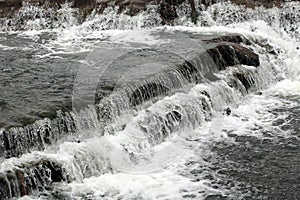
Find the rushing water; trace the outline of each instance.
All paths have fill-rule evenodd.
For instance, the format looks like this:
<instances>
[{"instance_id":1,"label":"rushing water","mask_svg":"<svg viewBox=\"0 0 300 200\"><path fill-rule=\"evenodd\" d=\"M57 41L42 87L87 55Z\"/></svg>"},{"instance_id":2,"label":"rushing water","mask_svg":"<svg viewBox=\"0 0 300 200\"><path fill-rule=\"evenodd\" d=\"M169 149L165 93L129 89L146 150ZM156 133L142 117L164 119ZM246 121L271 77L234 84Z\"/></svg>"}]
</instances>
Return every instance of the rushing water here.
<instances>
[{"instance_id":1,"label":"rushing water","mask_svg":"<svg viewBox=\"0 0 300 200\"><path fill-rule=\"evenodd\" d=\"M177 26L155 27L158 23L154 8L131 18L108 9L105 15L97 15L79 25L70 14L68 6L60 8L65 10L59 24L51 29L43 18L28 21L23 27L24 31L13 31L9 25L5 25L6 32L0 33L0 85L0 114L1 140L5 141L0 147L0 198L43 199L239 199L300 199L300 132L300 78L299 4L288 4L282 8L248 10L243 8L243 12L237 12L239 8L230 4L215 4L200 14L197 26L184 17L185 5L178 12ZM239 34L251 42L242 44L259 55L261 65L257 67L243 65L233 66L220 71L208 56L202 53L216 44L204 42L220 36ZM245 74L247 86L236 77L237 73Z\"/></svg>"}]
</instances>

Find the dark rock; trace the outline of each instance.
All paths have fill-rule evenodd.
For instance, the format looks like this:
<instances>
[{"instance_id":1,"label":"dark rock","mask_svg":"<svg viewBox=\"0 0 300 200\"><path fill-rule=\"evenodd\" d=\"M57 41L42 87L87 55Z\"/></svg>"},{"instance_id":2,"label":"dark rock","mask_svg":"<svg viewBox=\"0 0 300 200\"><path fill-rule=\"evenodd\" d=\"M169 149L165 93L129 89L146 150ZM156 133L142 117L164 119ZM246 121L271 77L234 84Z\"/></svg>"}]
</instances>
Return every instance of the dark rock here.
<instances>
[{"instance_id":1,"label":"dark rock","mask_svg":"<svg viewBox=\"0 0 300 200\"><path fill-rule=\"evenodd\" d=\"M0 1L0 18L9 16L13 16L17 10L19 10L22 6L22 0L3 0L5 1Z\"/></svg>"},{"instance_id":2,"label":"dark rock","mask_svg":"<svg viewBox=\"0 0 300 200\"><path fill-rule=\"evenodd\" d=\"M174 121L181 121L182 119L182 114L175 110L173 111L171 111L171 112L167 114L167 119L168 117L171 122L171 120Z\"/></svg>"},{"instance_id":3,"label":"dark rock","mask_svg":"<svg viewBox=\"0 0 300 200\"><path fill-rule=\"evenodd\" d=\"M10 185L10 189L11 195L12 197L16 197L19 196L19 187L18 180L14 172L12 171L6 171L6 176L8 181Z\"/></svg>"},{"instance_id":4,"label":"dark rock","mask_svg":"<svg viewBox=\"0 0 300 200\"><path fill-rule=\"evenodd\" d=\"M224 112L226 115L230 115L232 111L231 110L228 106L225 110L224 108Z\"/></svg>"},{"instance_id":5,"label":"dark rock","mask_svg":"<svg viewBox=\"0 0 300 200\"><path fill-rule=\"evenodd\" d=\"M129 13L126 13L132 16L135 15L141 11L145 10L146 9L146 5L150 4L152 2L157 2L154 0L143 0L145 1L137 0L130 0L132 1L126 0L116 0L115 3L116 6L119 6L119 8L118 12L120 13L126 9L127 8L129 9Z\"/></svg>"},{"instance_id":6,"label":"dark rock","mask_svg":"<svg viewBox=\"0 0 300 200\"><path fill-rule=\"evenodd\" d=\"M250 45L251 43L248 39L241 35L224 35L226 36L222 36L208 40L206 41L221 42L229 42L239 44L244 43L242 44Z\"/></svg>"},{"instance_id":7,"label":"dark rock","mask_svg":"<svg viewBox=\"0 0 300 200\"><path fill-rule=\"evenodd\" d=\"M0 199L6 199L11 198L18 197L31 194L35 190L45 190L54 182L68 181L68 177L64 176L64 170L62 165L50 160L42 160L44 159L22 164L16 166L10 170L0 174Z\"/></svg>"},{"instance_id":8,"label":"dark rock","mask_svg":"<svg viewBox=\"0 0 300 200\"><path fill-rule=\"evenodd\" d=\"M192 194L187 194L182 196L183 198L194 199L196 198L196 195Z\"/></svg>"},{"instance_id":9,"label":"dark rock","mask_svg":"<svg viewBox=\"0 0 300 200\"><path fill-rule=\"evenodd\" d=\"M31 152L33 150L43 150L46 146L51 144L61 137L61 136L76 132L74 120L69 113L65 113L58 111L56 118L50 121L37 122L28 125L24 127L14 127L7 129L3 130L0 134L0 155L7 158L14 157L18 157L25 153Z\"/></svg>"},{"instance_id":10,"label":"dark rock","mask_svg":"<svg viewBox=\"0 0 300 200\"><path fill-rule=\"evenodd\" d=\"M73 5L75 5L73 6L77 8L88 7L95 7L96 3L96 0L75 0Z\"/></svg>"},{"instance_id":11,"label":"dark rock","mask_svg":"<svg viewBox=\"0 0 300 200\"><path fill-rule=\"evenodd\" d=\"M211 98L207 91L203 91L200 93L206 96L211 100Z\"/></svg>"},{"instance_id":12,"label":"dark rock","mask_svg":"<svg viewBox=\"0 0 300 200\"><path fill-rule=\"evenodd\" d=\"M249 49L240 45L233 43L225 42L221 42L223 43L216 44L218 45L214 48L207 50L208 53L211 57L220 70L223 70L227 68L225 67L232 66L241 64L245 65L258 67L260 64L258 55Z\"/></svg>"},{"instance_id":13,"label":"dark rock","mask_svg":"<svg viewBox=\"0 0 300 200\"><path fill-rule=\"evenodd\" d=\"M45 160L39 163L42 163L38 165L42 165L43 168L46 169L50 170L51 174L50 177L52 182L60 182L66 179L64 176L64 170L61 165L58 164L52 161L48 160Z\"/></svg>"},{"instance_id":14,"label":"dark rock","mask_svg":"<svg viewBox=\"0 0 300 200\"><path fill-rule=\"evenodd\" d=\"M159 8L159 12L161 16L162 20L162 24L165 25L165 24L170 25L174 19L176 19L178 16L176 10L176 6L171 4L172 3L167 3L166 1L162 1Z\"/></svg>"},{"instance_id":15,"label":"dark rock","mask_svg":"<svg viewBox=\"0 0 300 200\"><path fill-rule=\"evenodd\" d=\"M186 1L184 0L161 0L160 3L159 11L161 15L162 20L162 24L168 24L168 25L172 24L173 20L177 18L178 16L176 11L176 7ZM195 1L193 0L188 0L189 3L191 7L191 13L190 15L192 22L196 24L199 15L197 11L196 12Z\"/></svg>"},{"instance_id":16,"label":"dark rock","mask_svg":"<svg viewBox=\"0 0 300 200\"><path fill-rule=\"evenodd\" d=\"M224 196L220 195L215 194L217 195L210 195L205 198L205 200L224 200L228 199Z\"/></svg>"},{"instance_id":17,"label":"dark rock","mask_svg":"<svg viewBox=\"0 0 300 200\"><path fill-rule=\"evenodd\" d=\"M0 1L0 5L1 7L4 6L2 7L7 6L14 7L18 7L22 6L22 0L5 0L3 1L4 0Z\"/></svg>"},{"instance_id":18,"label":"dark rock","mask_svg":"<svg viewBox=\"0 0 300 200\"><path fill-rule=\"evenodd\" d=\"M253 80L250 78L248 78L246 74L242 72L235 72L234 75L244 86L247 92L250 89L253 84Z\"/></svg>"},{"instance_id":19,"label":"dark rock","mask_svg":"<svg viewBox=\"0 0 300 200\"><path fill-rule=\"evenodd\" d=\"M11 198L10 192L10 188L9 184L10 185L7 179L5 174L2 172L0 172L0 199L7 199Z\"/></svg>"},{"instance_id":20,"label":"dark rock","mask_svg":"<svg viewBox=\"0 0 300 200\"><path fill-rule=\"evenodd\" d=\"M230 43L231 46L234 50L235 55L237 60L238 60L238 64L242 64L245 65L258 67L260 64L259 60L259 56L255 53L249 49L245 47L235 44Z\"/></svg>"},{"instance_id":21,"label":"dark rock","mask_svg":"<svg viewBox=\"0 0 300 200\"><path fill-rule=\"evenodd\" d=\"M29 195L28 190L26 188L26 180L24 176L24 173L22 171L18 170L16 170L16 175L19 181L20 189L20 195L22 196Z\"/></svg>"},{"instance_id":22,"label":"dark rock","mask_svg":"<svg viewBox=\"0 0 300 200\"><path fill-rule=\"evenodd\" d=\"M195 1L193 0L189 0L189 1L191 8L191 18L192 22L196 24L198 19L199 14L198 13L196 10L195 3Z\"/></svg>"},{"instance_id":23,"label":"dark rock","mask_svg":"<svg viewBox=\"0 0 300 200\"><path fill-rule=\"evenodd\" d=\"M263 6L267 8L271 8L275 6L278 7L280 7L283 2L285 2L285 0L247 0L249 1L243 0L231 0L231 2L237 4L237 5L241 5L251 8L260 7L258 6Z\"/></svg>"}]
</instances>

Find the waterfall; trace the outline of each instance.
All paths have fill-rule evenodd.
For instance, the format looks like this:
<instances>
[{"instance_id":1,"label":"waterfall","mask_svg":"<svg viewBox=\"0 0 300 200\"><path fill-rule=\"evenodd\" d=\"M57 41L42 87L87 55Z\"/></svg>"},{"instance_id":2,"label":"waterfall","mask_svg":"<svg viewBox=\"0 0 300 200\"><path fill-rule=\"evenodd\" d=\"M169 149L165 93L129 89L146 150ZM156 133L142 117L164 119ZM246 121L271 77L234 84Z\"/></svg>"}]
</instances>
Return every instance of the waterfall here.
<instances>
[{"instance_id":1,"label":"waterfall","mask_svg":"<svg viewBox=\"0 0 300 200\"><path fill-rule=\"evenodd\" d=\"M82 11L78 8L74 8L69 2L60 6L49 6L40 7L36 4L32 3L24 3L20 10L12 17L0 18L1 30L32 30L55 29L64 29L70 27L79 26L78 28L86 31L95 30L126 29L135 29L155 27L161 25L162 18L159 14L159 5L148 5L145 11L142 11L133 16L128 15L127 9L119 14L118 6L109 6L104 9L96 7L89 15L82 17ZM281 9L276 7L269 9L262 7L249 8L244 6L238 6L233 4L228 1L205 1L195 0L196 10L199 15L197 18L197 26L225 25L235 23L252 20L263 20L274 26L283 28L287 32L297 37L299 32L299 5L294 2L288 2L283 4ZM191 11L190 6L187 1L177 6L177 17L174 21L173 25L196 26L191 21L190 15ZM99 13L99 9L104 11Z\"/></svg>"},{"instance_id":2,"label":"waterfall","mask_svg":"<svg viewBox=\"0 0 300 200\"><path fill-rule=\"evenodd\" d=\"M71 114L59 112L57 118L53 120L45 119L23 128L13 128L9 130L2 130L1 135L5 158L21 156L20 160L13 158L3 161L0 169L3 169L1 183L3 187L2 196L6 198L15 197L29 193L36 189L41 190L48 184L52 182L82 180L86 178L117 170L144 169L144 164L151 154L152 148L166 141L172 136L185 130L191 130L210 120L215 112L221 112L227 106L233 106L241 100L243 96L250 92L260 89L275 79L276 73L269 65L253 67L238 64L239 58L235 56L236 66L225 66L231 63L222 62L224 69L216 73L216 80L210 80L203 77L201 69L206 69L207 62L200 56L189 62L185 61L174 70L165 72L161 75L157 74L152 78L124 87L101 100L96 114L94 108L88 108L80 113ZM54 148L54 153L44 154L32 153L28 155L20 155L37 150L42 150L70 135L74 135L72 142L66 142ZM104 115L112 119L101 125L96 126L98 118L102 119ZM175 90L190 84L188 92ZM122 117L129 117L123 113L129 112L130 120L122 120ZM269 80L264 84L266 74L270 75ZM131 109L137 106L141 110L135 111ZM214 58L220 61L222 54L215 54L221 56ZM113 111L103 111L105 106ZM119 161L120 156L128 159ZM166 90L158 85L167 86ZM257 47L259 51L265 47ZM111 153L107 153L107 149L111 149ZM150 103L151 106L142 106ZM89 132L86 127L92 128ZM171 96L162 97L167 94ZM87 123L93 121L92 125ZM154 170L156 166L151 166ZM190 70L194 68L198 70ZM102 129L103 133L99 133Z\"/></svg>"},{"instance_id":3,"label":"waterfall","mask_svg":"<svg viewBox=\"0 0 300 200\"><path fill-rule=\"evenodd\" d=\"M178 17L172 22L174 26L157 27L162 23L157 4L148 5L146 9L133 16L126 14L128 8L120 13L117 7L109 6L99 13L96 8L83 18L80 10L69 3L56 7L41 7L37 4L25 3L13 18L1 18L1 31L17 33L43 30L55 32L57 41L67 31L75 32L73 36L95 34L105 30L118 29L131 29L142 34L144 29L152 30L152 36L172 41L174 43L149 43L143 46L134 41L131 43L113 42L115 33L110 35L99 49L95 48L87 57L90 63L83 63L74 82L73 99L73 109L65 111L58 110L54 118L47 117L22 127L0 128L0 199L16 198L41 192L50 191L62 183L81 182L88 178L117 173L148 173L162 168L173 159L172 155L179 153L173 140L184 137L195 129L204 126L217 116L225 116L249 95L264 89L285 78L293 76L293 70L284 65L288 49L283 49L283 39L267 39L265 33L258 32L259 27L255 21L263 20L265 26L279 35L299 41L299 4L291 2L283 4L281 8L274 7L266 10L260 6L252 9L227 2L217 1L196 1L196 9L198 13L196 24L191 21L191 7L186 1L176 7ZM85 45L90 42L79 37L70 39L72 45L78 41ZM47 47L57 43L50 41ZM117 51L111 50L117 46Z\"/></svg>"}]
</instances>

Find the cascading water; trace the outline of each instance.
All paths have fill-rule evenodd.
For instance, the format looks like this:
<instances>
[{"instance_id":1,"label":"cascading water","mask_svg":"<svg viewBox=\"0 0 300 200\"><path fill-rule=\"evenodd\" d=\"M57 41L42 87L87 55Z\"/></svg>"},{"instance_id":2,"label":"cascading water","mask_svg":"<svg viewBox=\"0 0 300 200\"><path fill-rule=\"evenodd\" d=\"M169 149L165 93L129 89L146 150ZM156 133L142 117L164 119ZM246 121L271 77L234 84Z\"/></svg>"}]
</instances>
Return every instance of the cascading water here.
<instances>
[{"instance_id":1,"label":"cascading water","mask_svg":"<svg viewBox=\"0 0 300 200\"><path fill-rule=\"evenodd\" d=\"M280 161L286 152L291 158L290 164L296 167L299 141L298 125L299 89L299 3L292 2L284 4L281 8L264 9L260 7L252 9L234 5L229 2L208 2L196 1L196 9L199 14L196 25L190 22L190 4L184 3L177 7L178 18L173 21L176 26L155 27L161 23L157 5L151 5L143 12L131 17L111 7L106 8L102 14L91 13L84 21L75 17L79 10L66 4L58 8L45 9L33 4L25 4L13 19L3 19L0 36L1 60L3 64L3 89L0 101L1 112L11 109L26 117L1 120L0 141L0 199L7 199L19 197L37 199L192 199L214 199L273 198L286 192L284 198L297 199L299 194L288 189L293 182L283 180L283 189L276 192L269 188L278 184L274 173L264 171L261 167L276 170L269 158L279 165L288 165ZM31 91L37 95L36 99L24 96L23 104L35 106L36 111L21 111L12 101ZM15 77L19 77L24 90L11 97L5 90L14 83ZM36 79L39 86L31 87L35 83L27 79L28 73L39 73L46 70L43 80ZM56 72L56 66L69 68L71 80ZM279 171L277 177L294 176L296 171L287 173ZM15 51L22 52L21 60L9 56ZM31 69L31 63L50 67ZM38 116L41 120L29 121L31 116ZM63 95L67 97L59 102L55 98ZM26 124L22 127L13 127L16 123ZM264 186L263 174L269 179ZM276 151L281 158L269 153ZM62 88L72 88L72 93ZM23 62L24 70L18 71ZM68 104L62 108L57 104ZM10 102L3 98L11 98Z\"/></svg>"}]
</instances>

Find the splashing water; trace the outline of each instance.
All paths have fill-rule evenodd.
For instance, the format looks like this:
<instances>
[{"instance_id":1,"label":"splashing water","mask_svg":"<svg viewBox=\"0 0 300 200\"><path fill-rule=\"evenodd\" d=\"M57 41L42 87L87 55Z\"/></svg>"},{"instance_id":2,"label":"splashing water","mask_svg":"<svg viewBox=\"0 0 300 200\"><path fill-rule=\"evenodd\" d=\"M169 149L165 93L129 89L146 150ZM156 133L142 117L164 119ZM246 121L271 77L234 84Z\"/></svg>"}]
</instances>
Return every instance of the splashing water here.
<instances>
[{"instance_id":1,"label":"splashing water","mask_svg":"<svg viewBox=\"0 0 300 200\"><path fill-rule=\"evenodd\" d=\"M298 141L299 91L299 20L298 4L289 3L280 8L266 10L262 8L250 9L243 8L227 3L219 3L209 7L200 14L197 25L191 24L185 16L187 5L183 4L178 10L179 18L174 22L181 26L149 28L159 24L156 8L152 7L143 13L133 17L117 14L115 10L107 9L103 15L93 15L80 25L72 15L73 10L66 5L56 12L61 13L58 25L52 28L49 21L45 21L43 16L52 12L29 6L20 11L25 16L33 12L39 15L38 19L30 19L22 25L22 29L35 31L16 32L18 38L35 37L39 39L48 31L55 35L47 43L40 46L46 53L38 56L51 56L58 55L65 59L63 54L72 55L93 50L98 47L126 46L132 48L142 43L143 47L169 45L173 43L156 37L156 33L163 32L169 34L181 32L188 34L205 36L233 34L241 34L250 41L251 45L241 44L253 50L260 58L260 66L256 68L243 65L229 67L225 70L214 73L216 81L205 80L197 82L203 73L193 79L186 79L191 75L184 71L163 72L152 79L148 79L107 96L96 107L87 107L83 112L60 112L58 118L41 120L26 128L12 128L14 138L9 138L11 144L17 140L16 157L10 158L9 152L2 156L0 171L0 196L7 192L6 198L27 195L16 182L21 178L26 186L30 185L33 191L23 198L102 199L163 199L248 198L272 198L279 194L269 189L276 181L274 174L265 172L269 180L264 186L258 177L264 172L260 167L275 170L268 157L272 157L275 161L283 158L272 155L271 150L281 155L299 155ZM164 95L155 95L151 89L148 96L142 96L142 100L132 106L128 93L143 94L150 88L142 88L146 81L169 87L159 89ZM22 150L23 132L30 134L31 141ZM237 74L244 74L246 82L250 84L249 88L238 78ZM98 113L112 117L109 121L102 120ZM4 128L0 133L1 138L7 137ZM111 110L108 114L103 111L108 104ZM290 164L294 166L298 159L294 156ZM230 108L231 114L224 114L224 108ZM57 179L53 185L47 186L54 179L54 171ZM53 123L57 124L55 130L48 130ZM75 58L88 66L93 66L79 58ZM288 150L279 145L286 142ZM171 57L168 62L173 61L173 54L165 54ZM278 176L283 178L285 174L280 171ZM55 28L55 30L38 31L37 30ZM135 29L133 30L111 30L109 29ZM250 174L251 170L259 175ZM130 75L124 75L126 81ZM286 165L278 161L279 165ZM291 183L287 181L282 185Z\"/></svg>"}]
</instances>

